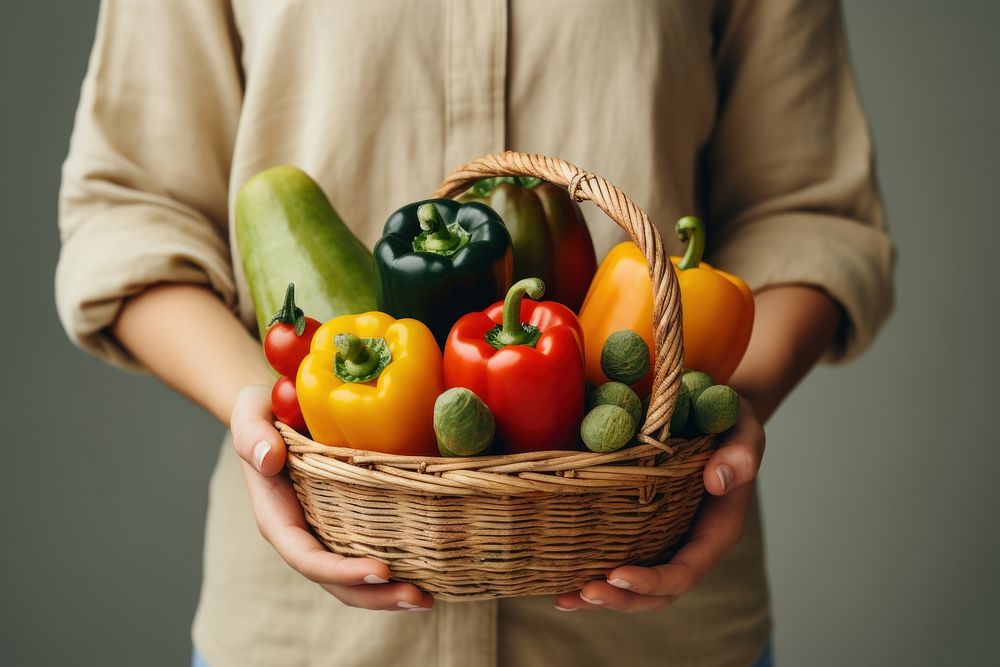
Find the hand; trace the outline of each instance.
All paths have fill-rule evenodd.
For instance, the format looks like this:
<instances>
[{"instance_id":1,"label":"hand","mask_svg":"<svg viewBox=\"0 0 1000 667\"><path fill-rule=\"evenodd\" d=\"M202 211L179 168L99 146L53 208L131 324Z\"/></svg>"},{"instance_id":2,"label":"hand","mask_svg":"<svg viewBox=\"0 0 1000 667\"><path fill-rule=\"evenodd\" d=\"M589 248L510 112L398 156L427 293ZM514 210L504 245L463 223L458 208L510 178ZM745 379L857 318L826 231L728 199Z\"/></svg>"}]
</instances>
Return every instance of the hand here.
<instances>
[{"instance_id":1,"label":"hand","mask_svg":"<svg viewBox=\"0 0 1000 667\"><path fill-rule=\"evenodd\" d=\"M284 441L274 427L270 404L270 388L265 385L251 385L241 391L233 408L230 425L236 450L241 458L244 475L258 528L262 535L288 564L305 577L319 585L346 605L365 609L427 611L433 606L433 598L412 585L403 583L388 583L390 572L387 565L371 558L347 558L330 552L311 534L290 480L283 474L286 452Z\"/></svg>"},{"instance_id":2,"label":"hand","mask_svg":"<svg viewBox=\"0 0 1000 667\"><path fill-rule=\"evenodd\" d=\"M703 472L705 488L712 496L705 499L687 542L668 563L653 567L624 566L609 572L606 581L590 581L580 590L557 596L556 607L563 610L590 609L610 609L618 611L648 611L664 607L691 590L741 539L755 479L764 450L765 440L763 428L749 403L742 399L740 419L709 460Z\"/></svg>"}]
</instances>

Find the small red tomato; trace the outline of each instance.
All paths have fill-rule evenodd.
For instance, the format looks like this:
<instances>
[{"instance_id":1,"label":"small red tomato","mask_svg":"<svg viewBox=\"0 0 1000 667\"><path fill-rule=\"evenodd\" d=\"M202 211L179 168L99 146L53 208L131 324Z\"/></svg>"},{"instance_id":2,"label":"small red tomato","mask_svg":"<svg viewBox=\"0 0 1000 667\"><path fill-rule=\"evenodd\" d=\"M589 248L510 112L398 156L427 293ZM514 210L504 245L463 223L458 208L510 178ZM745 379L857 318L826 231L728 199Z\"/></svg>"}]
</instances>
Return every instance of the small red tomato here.
<instances>
[{"instance_id":1,"label":"small red tomato","mask_svg":"<svg viewBox=\"0 0 1000 667\"><path fill-rule=\"evenodd\" d=\"M271 393L271 399L272 411L276 419L291 427L300 433L306 433L307 429L297 397L294 380L284 376L276 381Z\"/></svg>"},{"instance_id":2,"label":"small red tomato","mask_svg":"<svg viewBox=\"0 0 1000 667\"><path fill-rule=\"evenodd\" d=\"M281 375L290 378L294 378L301 362L309 352L313 335L320 326L320 322L312 318L305 317L303 311L296 306L294 298L294 284L290 283L287 288L284 302L282 307L269 323L269 327L264 340L264 353L271 367Z\"/></svg>"},{"instance_id":3,"label":"small red tomato","mask_svg":"<svg viewBox=\"0 0 1000 667\"><path fill-rule=\"evenodd\" d=\"M266 358L273 369L280 374L286 377L295 377L300 363L309 354L312 337L321 324L313 318L304 317L305 326L301 334L296 333L295 324L275 323L269 328L264 341L264 349Z\"/></svg>"}]
</instances>

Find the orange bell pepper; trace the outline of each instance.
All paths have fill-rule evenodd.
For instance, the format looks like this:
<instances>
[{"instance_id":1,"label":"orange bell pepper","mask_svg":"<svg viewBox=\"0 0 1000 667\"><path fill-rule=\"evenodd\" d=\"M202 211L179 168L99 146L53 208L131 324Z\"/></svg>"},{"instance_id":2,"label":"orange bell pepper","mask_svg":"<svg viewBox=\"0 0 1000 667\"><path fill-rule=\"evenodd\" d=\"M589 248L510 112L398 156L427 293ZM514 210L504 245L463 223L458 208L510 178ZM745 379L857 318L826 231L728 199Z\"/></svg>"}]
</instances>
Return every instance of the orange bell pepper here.
<instances>
[{"instance_id":1,"label":"orange bell pepper","mask_svg":"<svg viewBox=\"0 0 1000 667\"><path fill-rule=\"evenodd\" d=\"M431 331L418 320L393 318L379 311L367 313L337 317L321 326L314 335L309 355L301 362L296 379L296 389L305 420L313 439L324 444L397 454L438 456L433 423L433 409L436 398L444 390L442 355Z\"/></svg>"},{"instance_id":2,"label":"orange bell pepper","mask_svg":"<svg viewBox=\"0 0 1000 667\"><path fill-rule=\"evenodd\" d=\"M650 351L651 369L653 358L653 292L646 259L634 242L627 241L614 246L599 266L580 310L579 319L584 335L584 349L587 380L597 387L608 380L601 368L600 360L602 347L609 336L619 330L630 329L639 334L645 341ZM651 372L632 386L641 397L651 393Z\"/></svg>"},{"instance_id":3,"label":"orange bell pepper","mask_svg":"<svg viewBox=\"0 0 1000 667\"><path fill-rule=\"evenodd\" d=\"M684 257L671 257L679 283L683 311L685 367L706 372L718 383L726 383L742 358L750 339L754 313L753 295L746 283L737 277L701 262L705 241L704 227L697 218L688 216L680 220L675 228L679 238L689 243ZM580 320L584 333L587 379L596 386L608 381L600 366L601 347L613 332L631 328L644 339L653 355L653 292L646 260L634 242L624 242L612 249L599 267L580 312ZM652 371L632 386L641 395L649 394Z\"/></svg>"}]
</instances>

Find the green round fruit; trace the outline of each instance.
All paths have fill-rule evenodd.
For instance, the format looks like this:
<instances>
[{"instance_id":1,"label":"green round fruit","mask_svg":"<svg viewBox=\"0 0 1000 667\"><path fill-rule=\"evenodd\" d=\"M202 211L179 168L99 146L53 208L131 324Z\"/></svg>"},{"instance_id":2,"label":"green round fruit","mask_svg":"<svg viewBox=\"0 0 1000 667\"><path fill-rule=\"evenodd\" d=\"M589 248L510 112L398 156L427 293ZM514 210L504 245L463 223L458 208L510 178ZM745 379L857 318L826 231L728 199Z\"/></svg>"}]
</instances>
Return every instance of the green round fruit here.
<instances>
[{"instance_id":1,"label":"green round fruit","mask_svg":"<svg viewBox=\"0 0 1000 667\"><path fill-rule=\"evenodd\" d=\"M605 453L617 451L626 445L634 436L636 428L635 423L632 418L625 410L618 406L605 404L597 406L586 415L581 424L581 436L588 449L595 452Z\"/></svg>"},{"instance_id":2,"label":"green round fruit","mask_svg":"<svg viewBox=\"0 0 1000 667\"><path fill-rule=\"evenodd\" d=\"M679 389L670 423L670 433L674 435L680 434L688 423L691 406L690 394L687 386L683 382L679 385Z\"/></svg>"},{"instance_id":3,"label":"green round fruit","mask_svg":"<svg viewBox=\"0 0 1000 667\"><path fill-rule=\"evenodd\" d=\"M609 335L602 348L600 362L602 370L609 379L629 385L639 381L650 371L650 355L648 347L642 337L632 330L622 330Z\"/></svg>"},{"instance_id":4,"label":"green round fruit","mask_svg":"<svg viewBox=\"0 0 1000 667\"><path fill-rule=\"evenodd\" d=\"M686 388L692 405L703 391L707 388L715 385L713 378L707 373L700 371L688 370L683 373L681 381Z\"/></svg>"},{"instance_id":5,"label":"green round fruit","mask_svg":"<svg viewBox=\"0 0 1000 667\"><path fill-rule=\"evenodd\" d=\"M696 426L705 434L717 434L725 432L733 426L738 419L740 410L740 399L738 393L730 387L723 385L716 385L703 390L694 403L694 416Z\"/></svg>"},{"instance_id":6,"label":"green round fruit","mask_svg":"<svg viewBox=\"0 0 1000 667\"><path fill-rule=\"evenodd\" d=\"M458 387L445 390L435 401L433 416L433 425L437 438L440 453L444 456L472 456L480 454L491 445L495 432L495 420L489 408L471 391L465 388Z\"/></svg>"},{"instance_id":7,"label":"green round fruit","mask_svg":"<svg viewBox=\"0 0 1000 667\"><path fill-rule=\"evenodd\" d=\"M615 405L625 410L633 419L637 428L643 415L642 404L638 396L628 385L618 382L608 382L597 388L592 395L589 405L591 409L599 405Z\"/></svg>"}]
</instances>

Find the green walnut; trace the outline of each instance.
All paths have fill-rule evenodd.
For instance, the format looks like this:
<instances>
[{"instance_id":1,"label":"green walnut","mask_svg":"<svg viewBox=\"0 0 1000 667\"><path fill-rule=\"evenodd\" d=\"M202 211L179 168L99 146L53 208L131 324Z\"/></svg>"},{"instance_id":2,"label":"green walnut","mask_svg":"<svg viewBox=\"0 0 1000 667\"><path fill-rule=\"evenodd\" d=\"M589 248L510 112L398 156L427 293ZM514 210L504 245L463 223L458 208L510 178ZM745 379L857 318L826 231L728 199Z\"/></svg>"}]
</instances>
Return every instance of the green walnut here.
<instances>
[{"instance_id":1,"label":"green walnut","mask_svg":"<svg viewBox=\"0 0 1000 667\"><path fill-rule=\"evenodd\" d=\"M686 370L681 377L682 384L686 387L691 405L695 402L700 394L707 388L715 385L713 378L705 372L692 370Z\"/></svg>"},{"instance_id":2,"label":"green walnut","mask_svg":"<svg viewBox=\"0 0 1000 667\"><path fill-rule=\"evenodd\" d=\"M602 370L609 379L629 385L639 381L650 371L650 355L648 347L642 337L632 330L621 330L609 335L602 348L600 362Z\"/></svg>"},{"instance_id":3,"label":"green walnut","mask_svg":"<svg viewBox=\"0 0 1000 667\"><path fill-rule=\"evenodd\" d=\"M642 403L637 395L628 385L618 382L608 382L597 388L592 395L589 405L591 409L600 405L615 405L625 410L633 419L637 428L641 423L643 414Z\"/></svg>"},{"instance_id":4,"label":"green walnut","mask_svg":"<svg viewBox=\"0 0 1000 667\"><path fill-rule=\"evenodd\" d=\"M447 390L438 396L435 402L433 414L433 425L440 453L444 456L472 456L480 454L488 448L492 442L495 434L495 420L490 410L476 394L466 388L456 387Z\"/></svg>"},{"instance_id":5,"label":"green walnut","mask_svg":"<svg viewBox=\"0 0 1000 667\"><path fill-rule=\"evenodd\" d=\"M614 452L625 446L634 436L636 428L633 418L621 407L606 404L597 406L586 415L581 424L581 435L585 445L592 451L602 453Z\"/></svg>"},{"instance_id":6,"label":"green walnut","mask_svg":"<svg viewBox=\"0 0 1000 667\"><path fill-rule=\"evenodd\" d=\"M682 382L679 386L679 389L670 423L670 434L681 434L688 421L691 408L690 394L686 384Z\"/></svg>"},{"instance_id":7,"label":"green walnut","mask_svg":"<svg viewBox=\"0 0 1000 667\"><path fill-rule=\"evenodd\" d=\"M740 398L736 391L725 385L715 385L705 389L694 402L693 409L695 423L699 430L706 434L717 434L725 432L733 426L738 419L740 410Z\"/></svg>"}]
</instances>

